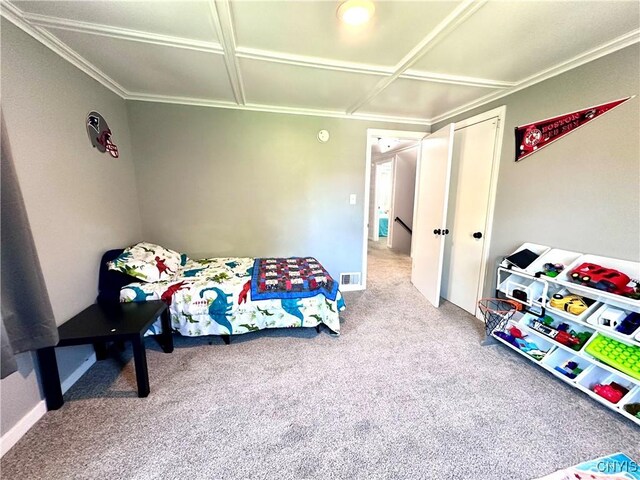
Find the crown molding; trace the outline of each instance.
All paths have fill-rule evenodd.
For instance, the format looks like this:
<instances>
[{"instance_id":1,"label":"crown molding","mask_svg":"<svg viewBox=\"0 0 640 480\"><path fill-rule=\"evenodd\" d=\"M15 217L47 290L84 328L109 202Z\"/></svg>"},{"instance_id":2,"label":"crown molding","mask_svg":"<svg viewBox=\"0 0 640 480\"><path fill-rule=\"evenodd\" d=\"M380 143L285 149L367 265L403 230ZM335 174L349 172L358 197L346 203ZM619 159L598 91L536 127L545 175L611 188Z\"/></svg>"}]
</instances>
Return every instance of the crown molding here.
<instances>
[{"instance_id":1,"label":"crown molding","mask_svg":"<svg viewBox=\"0 0 640 480\"><path fill-rule=\"evenodd\" d=\"M217 43L183 38L105 25L73 20L71 20L31 13L23 13L22 16L24 20L33 25L49 29L54 29L81 33L150 44L178 48L200 51L209 53L220 54L224 53L221 45Z\"/></svg>"},{"instance_id":2,"label":"crown molding","mask_svg":"<svg viewBox=\"0 0 640 480\"><path fill-rule=\"evenodd\" d=\"M256 104L249 103L242 105L231 102L219 101L186 97L155 95L140 93L130 93L124 98L131 101L138 101L206 107L272 113L312 116L379 122L422 125L431 126L424 118L401 117L369 114L355 114L351 115L341 111L315 109Z\"/></svg>"},{"instance_id":3,"label":"crown molding","mask_svg":"<svg viewBox=\"0 0 640 480\"><path fill-rule=\"evenodd\" d=\"M253 104L246 105L252 110L259 111L300 115L316 116L338 118L355 120L370 121L391 123L423 125L430 126L424 118L419 118L392 116L372 114L349 114L342 111L337 111L290 107L283 107Z\"/></svg>"},{"instance_id":4,"label":"crown molding","mask_svg":"<svg viewBox=\"0 0 640 480\"><path fill-rule=\"evenodd\" d=\"M496 80L462 76L444 74L415 70L407 70L397 78L416 80L427 82L449 84L485 88L508 88L516 85L515 82L502 81Z\"/></svg>"},{"instance_id":5,"label":"crown molding","mask_svg":"<svg viewBox=\"0 0 640 480\"><path fill-rule=\"evenodd\" d=\"M228 0L209 0L209 9L216 33L221 43L224 53L225 64L232 89L236 102L240 105L244 105L246 101L242 78L236 53L235 31L231 9Z\"/></svg>"},{"instance_id":6,"label":"crown molding","mask_svg":"<svg viewBox=\"0 0 640 480\"><path fill-rule=\"evenodd\" d=\"M505 90L487 95L461 106L429 119L428 122L434 124L476 108L519 91L543 81L554 77L597 59L610 54L627 47L640 42L640 29L635 29L612 40L547 69L520 80L512 87Z\"/></svg>"},{"instance_id":7,"label":"crown molding","mask_svg":"<svg viewBox=\"0 0 640 480\"><path fill-rule=\"evenodd\" d=\"M23 12L10 3L4 1L0 3L0 15L32 37L82 71L111 91L122 98L126 97L126 90L110 77L88 62L81 56L58 39L54 35L42 28L32 25L24 19Z\"/></svg>"},{"instance_id":8,"label":"crown molding","mask_svg":"<svg viewBox=\"0 0 640 480\"><path fill-rule=\"evenodd\" d=\"M125 99L129 101L138 101L173 104L191 106L197 106L232 109L242 109L243 106L231 101L226 101L203 99L188 97L175 96L130 92L126 95Z\"/></svg>"},{"instance_id":9,"label":"crown molding","mask_svg":"<svg viewBox=\"0 0 640 480\"><path fill-rule=\"evenodd\" d=\"M466 0L459 5L419 42L396 66L393 74L388 77L381 79L375 87L368 93L347 109L347 113L352 114L368 103L385 89L402 74L412 66L440 41L465 21L486 3L489 0Z\"/></svg>"},{"instance_id":10,"label":"crown molding","mask_svg":"<svg viewBox=\"0 0 640 480\"><path fill-rule=\"evenodd\" d=\"M377 76L391 76L394 72L393 67L389 67L345 61L291 54L247 47L236 47L236 56L241 58L305 67ZM488 88L507 88L515 85L515 83L495 80L435 73L416 70L407 70L397 78L401 78L429 82Z\"/></svg>"},{"instance_id":11,"label":"crown molding","mask_svg":"<svg viewBox=\"0 0 640 480\"><path fill-rule=\"evenodd\" d=\"M267 62L322 69L348 72L379 76L382 75L389 75L393 73L393 68L367 64L329 59L318 57L314 57L271 51L247 47L238 47L236 50L236 56L240 58L258 60Z\"/></svg>"}]
</instances>

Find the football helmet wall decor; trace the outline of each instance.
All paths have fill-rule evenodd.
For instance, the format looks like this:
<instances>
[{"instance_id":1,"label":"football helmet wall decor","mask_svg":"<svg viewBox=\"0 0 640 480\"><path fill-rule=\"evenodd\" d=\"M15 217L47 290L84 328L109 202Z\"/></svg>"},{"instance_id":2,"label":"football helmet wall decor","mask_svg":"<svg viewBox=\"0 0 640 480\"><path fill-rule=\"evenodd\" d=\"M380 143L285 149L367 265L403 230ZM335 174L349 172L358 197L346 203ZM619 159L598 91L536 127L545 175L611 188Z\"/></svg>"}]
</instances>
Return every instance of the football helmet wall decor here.
<instances>
[{"instance_id":1,"label":"football helmet wall decor","mask_svg":"<svg viewBox=\"0 0 640 480\"><path fill-rule=\"evenodd\" d=\"M95 111L91 111L88 115L86 121L86 126L88 135L93 146L103 153L107 150L113 158L118 158L119 155L117 147L112 141L111 138L112 134L105 119L103 118L101 114Z\"/></svg>"}]
</instances>

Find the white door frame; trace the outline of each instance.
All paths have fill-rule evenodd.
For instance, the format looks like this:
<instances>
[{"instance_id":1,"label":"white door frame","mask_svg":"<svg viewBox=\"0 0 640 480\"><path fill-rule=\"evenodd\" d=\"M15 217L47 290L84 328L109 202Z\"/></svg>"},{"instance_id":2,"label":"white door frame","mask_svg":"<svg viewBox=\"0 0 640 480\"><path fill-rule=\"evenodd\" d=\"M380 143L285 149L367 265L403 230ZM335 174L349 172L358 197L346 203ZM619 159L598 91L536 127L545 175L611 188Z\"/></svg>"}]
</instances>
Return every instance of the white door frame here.
<instances>
[{"instance_id":1,"label":"white door frame","mask_svg":"<svg viewBox=\"0 0 640 480\"><path fill-rule=\"evenodd\" d=\"M391 161L392 162L391 173L391 181L390 202L388 216L387 246L388 248L392 248L393 229L395 221L394 222L395 214L395 204L396 182L396 174L398 161L397 160L397 156L398 155L394 154Z\"/></svg>"},{"instance_id":2,"label":"white door frame","mask_svg":"<svg viewBox=\"0 0 640 480\"><path fill-rule=\"evenodd\" d=\"M483 298L487 266L490 259L489 257L495 208L495 204L498 180L504 130L506 111L506 106L504 105L461 121L455 123L455 131L496 117L498 120L491 170L489 193L486 221L484 232L485 242L484 240L480 270L480 280L478 284L477 299ZM477 309L476 317L483 320L481 313Z\"/></svg>"},{"instance_id":3,"label":"white door frame","mask_svg":"<svg viewBox=\"0 0 640 480\"><path fill-rule=\"evenodd\" d=\"M367 279L367 252L369 211L370 195L372 148L378 137L388 137L415 140L420 140L426 136L429 132L404 131L398 130L373 129L367 129L367 136L365 162L365 178L364 187L363 210L364 216L362 252L362 267L361 284L359 289L363 290L366 289Z\"/></svg>"}]
</instances>

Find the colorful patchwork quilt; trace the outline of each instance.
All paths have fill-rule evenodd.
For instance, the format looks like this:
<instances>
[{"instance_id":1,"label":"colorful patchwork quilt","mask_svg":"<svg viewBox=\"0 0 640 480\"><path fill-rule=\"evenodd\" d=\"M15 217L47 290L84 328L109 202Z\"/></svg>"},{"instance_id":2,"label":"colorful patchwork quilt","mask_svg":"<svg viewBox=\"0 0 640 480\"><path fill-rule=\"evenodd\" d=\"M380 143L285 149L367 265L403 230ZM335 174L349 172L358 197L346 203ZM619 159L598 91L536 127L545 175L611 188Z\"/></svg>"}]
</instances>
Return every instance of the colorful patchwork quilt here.
<instances>
[{"instance_id":1,"label":"colorful patchwork quilt","mask_svg":"<svg viewBox=\"0 0 640 480\"><path fill-rule=\"evenodd\" d=\"M311 327L323 324L336 334L340 332L339 312L346 308L341 294L337 288L333 301L318 291L312 296L300 296L278 299L257 300L249 290L255 258L208 258L199 260L187 259L172 279L155 282L135 282L121 288L120 297L121 302L142 301L161 299L169 304L173 329L186 336L214 335L235 335L268 328ZM162 332L159 320L150 328L149 335Z\"/></svg>"},{"instance_id":2,"label":"colorful patchwork quilt","mask_svg":"<svg viewBox=\"0 0 640 480\"><path fill-rule=\"evenodd\" d=\"M292 257L290 258L256 258L254 264L251 285L251 296L252 300L306 298L321 294L331 301L337 300L338 284L315 258L311 257L304 258Z\"/></svg>"}]
</instances>

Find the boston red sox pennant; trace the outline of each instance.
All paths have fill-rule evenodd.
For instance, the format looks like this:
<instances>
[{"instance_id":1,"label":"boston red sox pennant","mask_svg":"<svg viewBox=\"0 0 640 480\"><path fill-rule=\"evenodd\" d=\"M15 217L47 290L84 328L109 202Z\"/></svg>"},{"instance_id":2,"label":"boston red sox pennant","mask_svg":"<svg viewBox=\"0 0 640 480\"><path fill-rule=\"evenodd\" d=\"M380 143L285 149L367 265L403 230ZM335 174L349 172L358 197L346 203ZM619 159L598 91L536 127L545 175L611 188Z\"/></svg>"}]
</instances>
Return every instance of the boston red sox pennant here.
<instances>
[{"instance_id":1,"label":"boston red sox pennant","mask_svg":"<svg viewBox=\"0 0 640 480\"><path fill-rule=\"evenodd\" d=\"M633 97L627 97L622 99L577 111L525 125L515 127L516 156L515 161L517 162L541 149L553 142L618 106Z\"/></svg>"}]
</instances>

